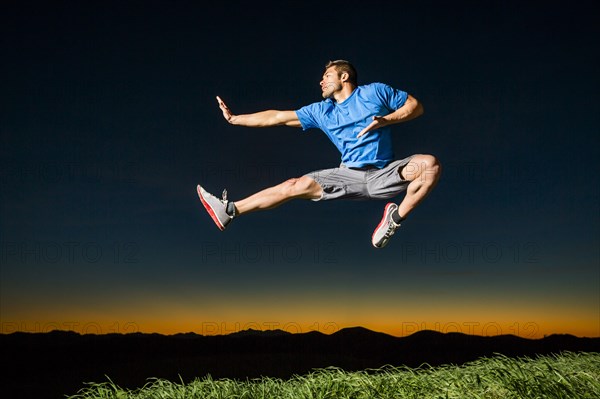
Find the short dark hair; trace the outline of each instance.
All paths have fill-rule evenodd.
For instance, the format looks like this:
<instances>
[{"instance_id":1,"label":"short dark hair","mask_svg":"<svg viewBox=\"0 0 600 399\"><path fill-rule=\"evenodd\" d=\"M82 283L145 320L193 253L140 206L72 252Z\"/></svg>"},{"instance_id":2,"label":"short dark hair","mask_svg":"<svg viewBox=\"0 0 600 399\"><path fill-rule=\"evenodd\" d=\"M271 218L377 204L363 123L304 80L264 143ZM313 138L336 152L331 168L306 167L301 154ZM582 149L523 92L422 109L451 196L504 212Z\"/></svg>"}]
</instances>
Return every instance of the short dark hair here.
<instances>
[{"instance_id":1,"label":"short dark hair","mask_svg":"<svg viewBox=\"0 0 600 399\"><path fill-rule=\"evenodd\" d=\"M326 70L331 67L334 67L340 76L344 72L348 73L348 81L356 86L358 85L358 79L357 72L355 68L349 61L343 60L333 60L335 61L330 61L326 64L325 69Z\"/></svg>"}]
</instances>

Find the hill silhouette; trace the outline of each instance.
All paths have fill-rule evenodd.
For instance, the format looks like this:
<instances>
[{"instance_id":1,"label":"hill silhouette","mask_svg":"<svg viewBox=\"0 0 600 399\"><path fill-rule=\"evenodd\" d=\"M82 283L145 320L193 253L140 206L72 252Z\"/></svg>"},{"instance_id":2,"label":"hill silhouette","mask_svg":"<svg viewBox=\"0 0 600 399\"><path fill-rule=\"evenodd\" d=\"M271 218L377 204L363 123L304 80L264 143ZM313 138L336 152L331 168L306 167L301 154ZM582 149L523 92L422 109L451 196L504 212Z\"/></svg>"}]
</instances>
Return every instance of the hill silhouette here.
<instances>
[{"instance_id":1,"label":"hill silhouette","mask_svg":"<svg viewBox=\"0 0 600 399\"><path fill-rule=\"evenodd\" d=\"M313 369L334 366L350 371L381 367L387 365L416 367L426 363L433 366L445 364L460 364L485 356L500 354L513 357L543 355L565 351L600 352L600 338L580 338L569 335L554 335L539 339L528 339L510 335L487 337L455 333L441 333L433 331L420 331L406 337L396 337L359 327L343 329L328 335L316 331L294 334L280 330L245 330L227 335L205 336L190 333L170 335L136 333L99 335L60 331L45 333L24 333L0 334L0 344L3 360L0 367L3 391L19 398L64 398L64 394L74 394L88 382L104 382L108 377L119 386L130 388L142 387L152 377L186 382L209 374L214 378L231 378L242 379L266 376L284 378L309 372Z\"/></svg>"}]
</instances>

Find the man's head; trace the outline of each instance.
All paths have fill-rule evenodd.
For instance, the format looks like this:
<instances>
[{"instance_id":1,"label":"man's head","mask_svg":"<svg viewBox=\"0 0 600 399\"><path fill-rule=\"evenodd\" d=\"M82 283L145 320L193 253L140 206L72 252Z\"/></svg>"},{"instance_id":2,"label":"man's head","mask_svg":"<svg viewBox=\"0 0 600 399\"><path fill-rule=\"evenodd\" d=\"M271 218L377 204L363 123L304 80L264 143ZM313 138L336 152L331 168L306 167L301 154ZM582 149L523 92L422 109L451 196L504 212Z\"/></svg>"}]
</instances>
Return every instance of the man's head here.
<instances>
[{"instance_id":1,"label":"man's head","mask_svg":"<svg viewBox=\"0 0 600 399\"><path fill-rule=\"evenodd\" d=\"M334 60L336 61L331 61L325 66L325 70L321 82L322 94L323 98L329 98L334 97L337 99L337 93L341 93L345 86L350 86L352 88L357 86L357 72L353 65L347 61L343 60Z\"/></svg>"},{"instance_id":2,"label":"man's head","mask_svg":"<svg viewBox=\"0 0 600 399\"><path fill-rule=\"evenodd\" d=\"M337 72L339 77L342 78L342 74L347 74L347 81L357 87L358 83L357 76L357 72L355 68L349 61L343 60L336 60L334 61L329 61L325 67L325 71L331 67L334 67Z\"/></svg>"}]
</instances>

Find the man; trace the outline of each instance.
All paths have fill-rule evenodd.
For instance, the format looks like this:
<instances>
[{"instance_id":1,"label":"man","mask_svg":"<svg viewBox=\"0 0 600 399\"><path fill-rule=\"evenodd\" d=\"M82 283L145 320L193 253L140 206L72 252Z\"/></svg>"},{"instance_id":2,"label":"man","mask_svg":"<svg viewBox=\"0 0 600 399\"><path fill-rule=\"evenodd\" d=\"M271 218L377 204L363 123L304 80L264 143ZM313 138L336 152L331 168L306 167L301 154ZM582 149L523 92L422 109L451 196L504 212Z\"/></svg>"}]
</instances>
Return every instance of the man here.
<instances>
[{"instance_id":1,"label":"man","mask_svg":"<svg viewBox=\"0 0 600 399\"><path fill-rule=\"evenodd\" d=\"M224 117L230 124L250 127L291 126L306 129L319 128L325 133L342 154L342 164L337 168L315 171L298 178L292 178L278 185L268 188L240 201L228 201L225 189L221 200L198 185L197 189L200 200L219 229L223 231L233 219L249 212L274 208L291 199L309 199L314 201L340 199L389 199L406 190L405 198L398 204L390 202L385 207L382 219L372 235L372 245L377 248L383 248L409 213L426 197L436 184L440 176L441 167L433 155L416 154L401 160L395 160L392 150L391 125L414 119L423 113L423 108L417 100L405 92L380 83L358 86L356 69L347 60L337 60L328 63L320 83L323 101L311 104L294 111L269 110L250 114L234 115L219 96L217 100Z\"/></svg>"}]
</instances>

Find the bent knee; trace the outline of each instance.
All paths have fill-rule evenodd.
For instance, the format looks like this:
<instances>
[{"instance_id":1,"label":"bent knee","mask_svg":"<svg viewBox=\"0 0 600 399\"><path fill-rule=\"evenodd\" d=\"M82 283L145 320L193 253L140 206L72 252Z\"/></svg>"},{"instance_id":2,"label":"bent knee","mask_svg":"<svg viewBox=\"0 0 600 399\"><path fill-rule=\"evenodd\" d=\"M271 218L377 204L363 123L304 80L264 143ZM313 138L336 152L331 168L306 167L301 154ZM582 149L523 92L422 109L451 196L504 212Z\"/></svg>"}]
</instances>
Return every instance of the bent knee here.
<instances>
[{"instance_id":1,"label":"bent knee","mask_svg":"<svg viewBox=\"0 0 600 399\"><path fill-rule=\"evenodd\" d=\"M418 160L420 172L423 173L423 172L432 173L438 175L441 173L441 164L437 157L429 154L418 155Z\"/></svg>"},{"instance_id":2,"label":"bent knee","mask_svg":"<svg viewBox=\"0 0 600 399\"><path fill-rule=\"evenodd\" d=\"M426 154L422 154L424 155L419 155L419 160L418 162L425 167L425 169L441 168L441 164L439 160L434 155Z\"/></svg>"},{"instance_id":3,"label":"bent knee","mask_svg":"<svg viewBox=\"0 0 600 399\"><path fill-rule=\"evenodd\" d=\"M441 170L441 164L435 156L427 154L420 154L414 156L409 163L405 166L401 172L402 176L408 180L412 180L420 176L434 177L434 179L440 178Z\"/></svg>"}]
</instances>

